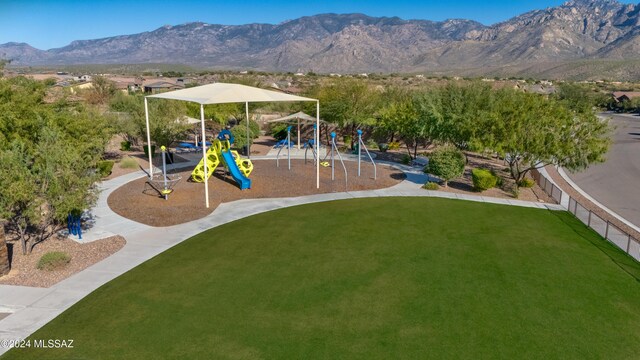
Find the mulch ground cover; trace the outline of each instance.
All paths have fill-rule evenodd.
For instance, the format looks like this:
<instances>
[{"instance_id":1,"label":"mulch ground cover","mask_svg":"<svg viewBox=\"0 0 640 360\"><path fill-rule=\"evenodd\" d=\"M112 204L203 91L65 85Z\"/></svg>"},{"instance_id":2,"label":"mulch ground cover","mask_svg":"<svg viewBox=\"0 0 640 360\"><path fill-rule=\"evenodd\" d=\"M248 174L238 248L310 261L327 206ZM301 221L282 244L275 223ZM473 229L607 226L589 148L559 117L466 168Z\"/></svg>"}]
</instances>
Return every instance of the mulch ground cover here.
<instances>
[{"instance_id":1,"label":"mulch ground cover","mask_svg":"<svg viewBox=\"0 0 640 360\"><path fill-rule=\"evenodd\" d=\"M331 167L321 167L320 176L320 189L316 189L316 169L312 162L305 164L303 160L292 160L291 171L287 167L286 159L280 161L280 167L276 167L276 160L262 160L254 161L254 169L250 177L252 181L251 189L242 191L230 176L225 176L223 168L219 167L209 180L209 194L210 208L204 206L204 184L190 181L191 169L185 169L178 173L183 177L167 200L162 199L157 192L146 183L146 178L137 179L114 191L108 198L108 204L113 211L124 217L152 226L170 226L195 220L207 216L221 203L244 199L291 197L324 193L378 189L394 186L404 180L405 176L401 171L386 165L377 165L377 179L373 180L373 166L369 163L362 163L361 176L357 177L357 162L345 161L348 175L346 185L344 171L339 162L335 165L335 180L331 181Z\"/></svg>"}]
</instances>

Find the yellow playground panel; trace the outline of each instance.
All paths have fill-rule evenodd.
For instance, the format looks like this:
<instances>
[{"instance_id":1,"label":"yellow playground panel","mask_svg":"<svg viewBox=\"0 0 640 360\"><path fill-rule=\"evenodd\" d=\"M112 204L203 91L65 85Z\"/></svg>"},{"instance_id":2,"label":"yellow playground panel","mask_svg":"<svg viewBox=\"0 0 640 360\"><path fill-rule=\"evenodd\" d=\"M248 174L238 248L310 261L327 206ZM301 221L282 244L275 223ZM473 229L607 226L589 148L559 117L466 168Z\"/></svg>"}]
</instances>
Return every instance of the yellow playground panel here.
<instances>
[{"instance_id":1,"label":"yellow playground panel","mask_svg":"<svg viewBox=\"0 0 640 360\"><path fill-rule=\"evenodd\" d=\"M230 151L239 170L247 177L249 176L253 169L253 165L250 159L243 159L239 156L238 152L234 150L230 150L230 144L228 140L222 141L216 138L207 152L206 158L208 174L207 180L215 170L220 163L220 162L224 162L222 155L223 150L224 152ZM194 169L191 175L194 182L205 182L204 167L204 159L202 159Z\"/></svg>"}]
</instances>

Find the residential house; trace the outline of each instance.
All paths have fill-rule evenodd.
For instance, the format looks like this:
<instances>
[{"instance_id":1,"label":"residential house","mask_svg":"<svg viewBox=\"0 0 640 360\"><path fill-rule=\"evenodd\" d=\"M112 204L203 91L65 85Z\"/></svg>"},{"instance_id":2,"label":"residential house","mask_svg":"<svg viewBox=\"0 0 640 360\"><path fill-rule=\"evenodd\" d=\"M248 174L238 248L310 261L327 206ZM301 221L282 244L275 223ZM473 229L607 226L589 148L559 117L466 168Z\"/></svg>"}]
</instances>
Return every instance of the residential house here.
<instances>
[{"instance_id":1,"label":"residential house","mask_svg":"<svg viewBox=\"0 0 640 360\"><path fill-rule=\"evenodd\" d=\"M616 102L620 102L629 101L635 98L636 98L640 97L640 92L629 92L621 91L619 92L613 92L612 96Z\"/></svg>"},{"instance_id":2,"label":"residential house","mask_svg":"<svg viewBox=\"0 0 640 360\"><path fill-rule=\"evenodd\" d=\"M169 91L174 90L178 90L186 87L182 84L176 83L168 81L157 81L144 84L143 89L144 87L144 93L149 94L155 94L161 92Z\"/></svg>"}]
</instances>

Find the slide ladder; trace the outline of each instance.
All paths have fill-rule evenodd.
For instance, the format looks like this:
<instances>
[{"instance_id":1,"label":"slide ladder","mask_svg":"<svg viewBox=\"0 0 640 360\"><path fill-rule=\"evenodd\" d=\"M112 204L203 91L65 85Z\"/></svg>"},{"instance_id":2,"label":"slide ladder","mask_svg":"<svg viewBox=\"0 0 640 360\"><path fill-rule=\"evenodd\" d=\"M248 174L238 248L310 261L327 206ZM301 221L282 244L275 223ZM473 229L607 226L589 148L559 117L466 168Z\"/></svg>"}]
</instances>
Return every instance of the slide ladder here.
<instances>
[{"instance_id":1,"label":"slide ladder","mask_svg":"<svg viewBox=\"0 0 640 360\"><path fill-rule=\"evenodd\" d=\"M204 164L205 159L201 159L197 166L193 169L191 176L193 181L202 183L207 180L215 170L220 163L220 152L222 147L222 143L216 139L208 150L206 154L207 168L207 179L205 179Z\"/></svg>"}]
</instances>

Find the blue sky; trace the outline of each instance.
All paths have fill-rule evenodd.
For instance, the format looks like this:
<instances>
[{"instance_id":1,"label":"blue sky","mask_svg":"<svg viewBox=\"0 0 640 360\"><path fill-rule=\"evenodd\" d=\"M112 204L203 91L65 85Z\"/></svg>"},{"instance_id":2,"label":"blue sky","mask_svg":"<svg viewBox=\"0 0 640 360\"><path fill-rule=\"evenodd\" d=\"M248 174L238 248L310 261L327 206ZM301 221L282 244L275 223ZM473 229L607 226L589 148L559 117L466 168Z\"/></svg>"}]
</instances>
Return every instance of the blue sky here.
<instances>
[{"instance_id":1,"label":"blue sky","mask_svg":"<svg viewBox=\"0 0 640 360\"><path fill-rule=\"evenodd\" d=\"M247 0L205 1L187 0L183 1L149 0L96 0L90 1L68 0L50 1L12 0L0 0L0 44L12 41L25 42L39 49L47 49L64 46L75 40L91 39L150 31L167 24L174 25L195 21L219 24L277 23L298 17L323 13L363 13L373 16L398 16L404 19L425 19L438 21L450 18L461 18L472 19L485 24L492 24L531 10L560 5L565 0L459 0L455 1L439 0L401 0L385 1L343 0L307 1Z\"/></svg>"}]
</instances>

